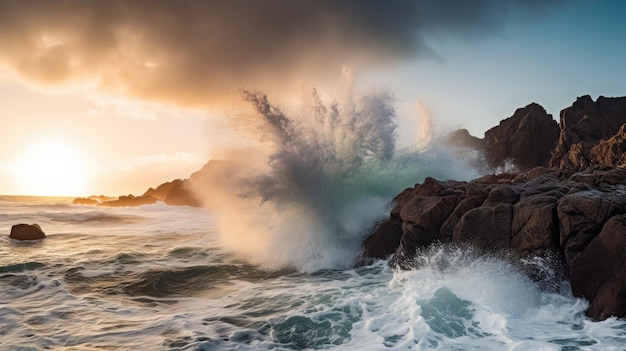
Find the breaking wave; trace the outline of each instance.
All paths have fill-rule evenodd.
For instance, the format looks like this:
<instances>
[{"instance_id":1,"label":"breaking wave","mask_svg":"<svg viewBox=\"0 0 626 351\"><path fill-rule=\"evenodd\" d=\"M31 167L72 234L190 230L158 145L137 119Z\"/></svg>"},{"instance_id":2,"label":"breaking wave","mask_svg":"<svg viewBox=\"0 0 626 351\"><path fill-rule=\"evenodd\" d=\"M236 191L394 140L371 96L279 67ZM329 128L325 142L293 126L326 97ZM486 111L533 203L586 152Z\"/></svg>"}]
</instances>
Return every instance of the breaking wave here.
<instances>
[{"instance_id":1,"label":"breaking wave","mask_svg":"<svg viewBox=\"0 0 626 351\"><path fill-rule=\"evenodd\" d=\"M282 108L271 103L264 93L243 90L242 95L254 108L246 120L248 124L245 134L248 140L255 140L255 144L245 151L228 150L227 154L231 164L227 182L209 184L204 192L220 200L212 201L218 215L219 229L223 236L222 243L249 261L271 268L289 266L308 271L330 268L345 268L352 265L362 240L376 222L388 214L391 199L403 189L423 180L427 175L442 179L468 179L478 174L435 140L423 148L396 149L397 133L395 99L391 94L381 91L365 94L349 93L343 101L326 102L315 89L295 105Z\"/></svg>"}]
</instances>

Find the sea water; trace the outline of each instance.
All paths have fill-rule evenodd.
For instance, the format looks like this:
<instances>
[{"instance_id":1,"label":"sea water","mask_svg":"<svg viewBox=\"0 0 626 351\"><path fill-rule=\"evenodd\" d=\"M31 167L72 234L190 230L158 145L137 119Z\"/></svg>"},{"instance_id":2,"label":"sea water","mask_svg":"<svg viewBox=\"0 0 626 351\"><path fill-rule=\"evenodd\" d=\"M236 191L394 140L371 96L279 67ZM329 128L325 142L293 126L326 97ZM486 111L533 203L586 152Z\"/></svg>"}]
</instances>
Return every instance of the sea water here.
<instances>
[{"instance_id":1,"label":"sea water","mask_svg":"<svg viewBox=\"0 0 626 351\"><path fill-rule=\"evenodd\" d=\"M547 290L530 279L519 266L502 257L481 255L470 249L437 247L421 253L420 264L414 269L405 271L393 270L384 260L361 268L329 269L307 272L291 268L269 270L247 263L219 245L220 233L215 230L214 214L201 208L173 207L159 204L130 208L105 208L73 205L65 198L0 197L0 350L298 350L307 349L364 350L626 350L626 322L612 318L601 322L590 320L583 315L588 303L572 296L566 281ZM21 242L7 238L10 226L19 222L39 223L49 237L41 241Z\"/></svg>"},{"instance_id":2,"label":"sea water","mask_svg":"<svg viewBox=\"0 0 626 351\"><path fill-rule=\"evenodd\" d=\"M354 269L363 238L388 214L394 195L429 176L439 179L469 180L479 174L467 165L468 153L461 157L432 143L421 149L396 149L397 130L392 96L382 91L365 94L348 93L344 101L326 103L315 90L296 108L274 106L263 93L243 92L244 97L254 108L249 116L236 116L250 133L245 139L259 141L246 151L228 150L224 170L208 169L209 175L194 183L196 193L204 198L211 209L167 206L161 203L133 208L108 208L72 205L69 198L0 197L0 350L301 350L305 349L374 350L626 350L626 322L612 318L598 323L585 318L586 301L572 297L567 281L553 280L532 281L524 271L531 270L534 276L558 277L548 260L511 261L504 255L482 255L469 248L437 246L415 253L415 268L403 271L392 269L385 260ZM37 222L49 236L42 241L20 242L7 238L12 224Z\"/></svg>"}]
</instances>

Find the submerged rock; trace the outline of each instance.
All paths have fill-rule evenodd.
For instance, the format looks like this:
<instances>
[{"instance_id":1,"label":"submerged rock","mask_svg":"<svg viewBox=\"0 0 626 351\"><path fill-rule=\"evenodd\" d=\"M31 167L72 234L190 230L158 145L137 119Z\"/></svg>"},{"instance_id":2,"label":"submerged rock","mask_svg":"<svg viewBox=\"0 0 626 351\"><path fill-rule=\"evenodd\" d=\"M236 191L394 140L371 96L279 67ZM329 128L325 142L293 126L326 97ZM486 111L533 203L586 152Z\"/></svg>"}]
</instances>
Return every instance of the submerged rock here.
<instances>
[{"instance_id":1,"label":"submerged rock","mask_svg":"<svg viewBox=\"0 0 626 351\"><path fill-rule=\"evenodd\" d=\"M10 233L9 237L16 240L37 240L42 239L47 237L39 225L35 223L30 225L28 224L21 224L13 225Z\"/></svg>"}]
</instances>

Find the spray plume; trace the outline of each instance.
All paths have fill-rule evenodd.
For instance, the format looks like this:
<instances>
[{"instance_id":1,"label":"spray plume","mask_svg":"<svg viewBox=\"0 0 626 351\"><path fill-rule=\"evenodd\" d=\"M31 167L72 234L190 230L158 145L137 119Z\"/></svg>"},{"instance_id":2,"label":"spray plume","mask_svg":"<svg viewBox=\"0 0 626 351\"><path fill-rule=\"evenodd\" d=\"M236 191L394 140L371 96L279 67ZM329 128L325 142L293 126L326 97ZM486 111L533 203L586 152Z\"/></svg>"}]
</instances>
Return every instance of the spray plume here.
<instances>
[{"instance_id":1,"label":"spray plume","mask_svg":"<svg viewBox=\"0 0 626 351\"><path fill-rule=\"evenodd\" d=\"M464 169L463 164L442 149L435 147L401 150L395 149L396 131L394 101L392 94L382 91L365 94L356 94L350 91L343 102L325 103L316 90L312 91L293 113L287 113L271 103L264 93L245 90L241 95L252 105L259 124L255 136L260 141L252 152L230 152L227 170L206 183L204 191L212 197L212 207L216 208L223 244L228 248L240 253L243 258L270 268L293 267L308 271L329 268L344 268L352 265L363 238L388 211L391 199L401 190L428 176L463 179L475 174Z\"/></svg>"}]
</instances>

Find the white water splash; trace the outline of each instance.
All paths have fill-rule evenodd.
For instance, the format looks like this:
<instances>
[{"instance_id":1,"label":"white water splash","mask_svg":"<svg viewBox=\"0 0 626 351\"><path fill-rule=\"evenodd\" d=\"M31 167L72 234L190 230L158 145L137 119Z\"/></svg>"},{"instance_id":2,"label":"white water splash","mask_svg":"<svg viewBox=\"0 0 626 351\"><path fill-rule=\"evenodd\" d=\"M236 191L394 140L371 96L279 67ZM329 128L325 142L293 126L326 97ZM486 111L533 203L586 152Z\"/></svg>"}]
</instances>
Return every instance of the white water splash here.
<instances>
[{"instance_id":1,"label":"white water splash","mask_svg":"<svg viewBox=\"0 0 626 351\"><path fill-rule=\"evenodd\" d=\"M229 152L231 168L227 175L204 191L219 199L215 205L225 246L251 262L274 268L289 266L308 271L326 268L345 268L352 264L363 238L372 228L375 222L388 214L391 199L405 188L420 182L428 175L441 179L467 179L477 174L450 153L432 143L427 147L399 150L395 147L397 127L393 96L385 91L361 95L350 92L342 102L326 103L314 89L289 114L269 102L268 97L259 92L243 91L243 96L255 109L246 130L259 141L252 152Z\"/></svg>"}]
</instances>

